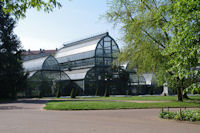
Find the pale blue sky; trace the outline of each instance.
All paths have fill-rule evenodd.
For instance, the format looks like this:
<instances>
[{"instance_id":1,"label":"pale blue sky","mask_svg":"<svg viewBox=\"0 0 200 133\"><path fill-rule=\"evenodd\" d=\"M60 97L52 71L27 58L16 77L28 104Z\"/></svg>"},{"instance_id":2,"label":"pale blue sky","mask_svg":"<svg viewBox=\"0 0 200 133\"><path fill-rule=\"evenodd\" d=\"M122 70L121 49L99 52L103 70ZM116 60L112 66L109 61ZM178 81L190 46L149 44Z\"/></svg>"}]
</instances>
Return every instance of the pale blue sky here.
<instances>
[{"instance_id":1,"label":"pale blue sky","mask_svg":"<svg viewBox=\"0 0 200 133\"><path fill-rule=\"evenodd\" d=\"M120 37L119 28L113 28L113 24L108 23L105 19L100 19L100 16L104 14L108 9L107 0L73 0L70 2L67 0L62 0L61 2L63 6L61 9L56 9L52 12L48 13L44 13L43 11L37 12L34 8L28 11L25 18L19 21L16 28L15 27L15 32L21 40L23 48L28 49L36 50L41 48L44 49L51 49L60 48L64 42L68 42L75 41L82 38L87 37L108 31L113 38L120 44Z\"/></svg>"}]
</instances>

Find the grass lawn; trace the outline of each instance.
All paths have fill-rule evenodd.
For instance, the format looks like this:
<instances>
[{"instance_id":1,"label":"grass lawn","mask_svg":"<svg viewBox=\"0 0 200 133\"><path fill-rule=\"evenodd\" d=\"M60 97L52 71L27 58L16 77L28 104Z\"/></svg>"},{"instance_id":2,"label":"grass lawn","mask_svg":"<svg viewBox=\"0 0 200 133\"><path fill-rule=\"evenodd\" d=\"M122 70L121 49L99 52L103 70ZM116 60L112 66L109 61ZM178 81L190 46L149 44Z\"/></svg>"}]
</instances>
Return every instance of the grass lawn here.
<instances>
[{"instance_id":1,"label":"grass lawn","mask_svg":"<svg viewBox=\"0 0 200 133\"><path fill-rule=\"evenodd\" d=\"M177 102L177 96L133 96L129 97L100 97L84 98L80 97L75 100L70 100L70 98L62 98L54 100L51 101L46 104L45 109L50 110L95 110L114 109L141 109L169 107L173 108L186 107L191 107L200 108L200 96L189 96L190 100L184 100L184 102ZM140 101L160 101L158 102L138 103L134 102L135 100ZM113 100L120 100L122 101L111 101ZM123 100L128 100L133 102L124 101ZM64 101L65 99L70 101ZM100 101L95 101L95 100L99 100Z\"/></svg>"},{"instance_id":2,"label":"grass lawn","mask_svg":"<svg viewBox=\"0 0 200 133\"><path fill-rule=\"evenodd\" d=\"M160 96L132 96L128 97L103 97L89 98L80 98L83 99L89 99L104 100L133 100L148 101L175 101L176 99L176 97L174 96L164 96L166 97Z\"/></svg>"},{"instance_id":3,"label":"grass lawn","mask_svg":"<svg viewBox=\"0 0 200 133\"><path fill-rule=\"evenodd\" d=\"M180 107L191 107L200 108L200 102L170 102L152 103L140 103L128 102L102 101L63 101L53 100L49 102L48 102L44 108L44 109L51 110L97 110L116 109L143 109L154 108L171 107L175 107L173 108Z\"/></svg>"},{"instance_id":4,"label":"grass lawn","mask_svg":"<svg viewBox=\"0 0 200 133\"><path fill-rule=\"evenodd\" d=\"M132 100L147 101L175 101L177 100L177 96L132 96L128 97L95 97L87 98L79 97L76 99L84 99L99 100ZM188 97L192 99L190 100L185 100L188 101L192 101L197 100L195 101L200 101L200 96L192 96ZM60 98L63 99L71 99L69 98Z\"/></svg>"}]
</instances>

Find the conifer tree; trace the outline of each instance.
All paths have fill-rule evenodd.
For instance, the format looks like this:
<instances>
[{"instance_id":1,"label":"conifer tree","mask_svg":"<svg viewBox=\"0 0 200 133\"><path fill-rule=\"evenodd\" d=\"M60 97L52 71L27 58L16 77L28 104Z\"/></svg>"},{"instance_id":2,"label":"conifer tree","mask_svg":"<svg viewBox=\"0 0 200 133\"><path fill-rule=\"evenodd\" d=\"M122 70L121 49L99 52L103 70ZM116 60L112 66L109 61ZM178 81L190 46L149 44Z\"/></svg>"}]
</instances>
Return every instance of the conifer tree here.
<instances>
[{"instance_id":1,"label":"conifer tree","mask_svg":"<svg viewBox=\"0 0 200 133\"><path fill-rule=\"evenodd\" d=\"M11 14L5 14L2 9L2 5L0 2L0 98L16 98L17 91L18 91L23 88L26 82L26 74L24 74L24 71L22 66L21 55L22 50L20 41L14 33L13 31L16 23L14 19L9 15Z\"/></svg>"}]
</instances>

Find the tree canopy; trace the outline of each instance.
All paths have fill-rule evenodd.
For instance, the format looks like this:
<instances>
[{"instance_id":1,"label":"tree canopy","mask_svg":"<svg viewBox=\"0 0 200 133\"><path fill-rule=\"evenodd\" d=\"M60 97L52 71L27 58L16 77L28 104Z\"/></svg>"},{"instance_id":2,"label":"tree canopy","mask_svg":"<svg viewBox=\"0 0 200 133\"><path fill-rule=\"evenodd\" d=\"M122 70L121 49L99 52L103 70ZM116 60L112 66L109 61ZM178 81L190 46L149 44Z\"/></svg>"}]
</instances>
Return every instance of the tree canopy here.
<instances>
[{"instance_id":1,"label":"tree canopy","mask_svg":"<svg viewBox=\"0 0 200 133\"><path fill-rule=\"evenodd\" d=\"M200 72L198 68L200 64L200 32L200 1L198 0L176 0L171 4L160 10L165 10L168 12L167 16L171 18L169 22L165 24L164 30L169 31L171 31L172 37L169 43L168 44L169 46L164 50L163 55L170 56L169 62L167 63L171 66L168 70L173 71L174 75L175 76L180 78L181 79L187 78L193 76L193 78L198 78Z\"/></svg>"},{"instance_id":2,"label":"tree canopy","mask_svg":"<svg viewBox=\"0 0 200 133\"><path fill-rule=\"evenodd\" d=\"M9 13L15 16L16 18L25 17L25 12L26 14L27 9L34 8L36 8L38 10L43 10L47 12L49 12L53 10L54 8L59 7L57 8L61 7L61 3L56 0L47 0L49 1L43 0L0 0L0 1L3 5L3 10L7 13Z\"/></svg>"},{"instance_id":3,"label":"tree canopy","mask_svg":"<svg viewBox=\"0 0 200 133\"><path fill-rule=\"evenodd\" d=\"M168 0L164 1L160 0L112 0L109 2L110 8L106 15L109 21L115 24L121 24L124 35L123 39L126 44L123 48L118 60L121 62L129 62L131 67L137 67L139 73L152 72L156 74L157 79L160 84L167 82L171 87L177 88L178 100L182 101L182 90L184 86L189 86L188 82L184 82L189 80L188 76L192 77L191 76L191 69L195 69L198 65L199 35L199 5L200 5L198 0L187 1L183 0Z\"/></svg>"}]
</instances>

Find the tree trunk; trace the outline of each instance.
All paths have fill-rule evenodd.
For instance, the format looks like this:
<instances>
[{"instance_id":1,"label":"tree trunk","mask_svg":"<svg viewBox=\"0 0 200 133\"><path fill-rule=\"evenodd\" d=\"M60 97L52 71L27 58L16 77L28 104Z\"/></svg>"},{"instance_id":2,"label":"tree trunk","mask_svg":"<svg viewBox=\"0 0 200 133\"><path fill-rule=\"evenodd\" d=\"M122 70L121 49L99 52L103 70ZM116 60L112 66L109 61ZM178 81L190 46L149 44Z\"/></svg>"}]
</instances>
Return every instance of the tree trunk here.
<instances>
[{"instance_id":1,"label":"tree trunk","mask_svg":"<svg viewBox=\"0 0 200 133\"><path fill-rule=\"evenodd\" d=\"M183 102L183 92L182 94L183 86L183 78L181 81L178 77L177 80L177 84L178 82L177 87L177 100L181 102Z\"/></svg>"},{"instance_id":2,"label":"tree trunk","mask_svg":"<svg viewBox=\"0 0 200 133\"><path fill-rule=\"evenodd\" d=\"M177 87L177 100L183 102L183 98L182 91L181 87Z\"/></svg>"}]
</instances>

